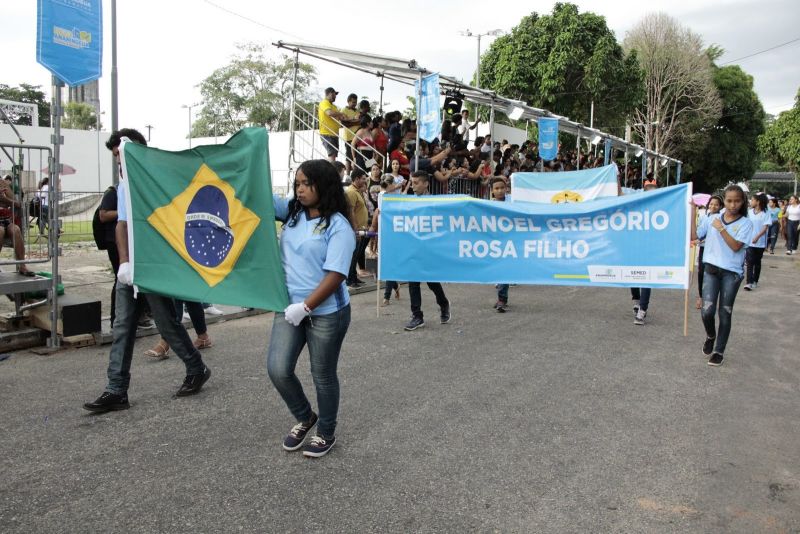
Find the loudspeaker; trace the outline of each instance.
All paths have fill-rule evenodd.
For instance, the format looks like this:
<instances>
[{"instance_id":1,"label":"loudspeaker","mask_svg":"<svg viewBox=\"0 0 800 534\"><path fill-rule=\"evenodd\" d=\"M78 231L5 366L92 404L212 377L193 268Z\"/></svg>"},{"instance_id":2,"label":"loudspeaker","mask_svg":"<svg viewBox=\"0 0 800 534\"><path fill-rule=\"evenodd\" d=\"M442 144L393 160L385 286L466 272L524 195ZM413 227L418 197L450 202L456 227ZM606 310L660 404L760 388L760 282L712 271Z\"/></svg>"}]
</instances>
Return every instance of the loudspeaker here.
<instances>
[{"instance_id":1,"label":"loudspeaker","mask_svg":"<svg viewBox=\"0 0 800 534\"><path fill-rule=\"evenodd\" d=\"M57 333L65 337L83 334L87 334L101 331L101 301L86 297L68 294L58 297L58 310ZM37 327L48 331L51 326L49 315L50 309L48 305L31 310L32 323Z\"/></svg>"}]
</instances>

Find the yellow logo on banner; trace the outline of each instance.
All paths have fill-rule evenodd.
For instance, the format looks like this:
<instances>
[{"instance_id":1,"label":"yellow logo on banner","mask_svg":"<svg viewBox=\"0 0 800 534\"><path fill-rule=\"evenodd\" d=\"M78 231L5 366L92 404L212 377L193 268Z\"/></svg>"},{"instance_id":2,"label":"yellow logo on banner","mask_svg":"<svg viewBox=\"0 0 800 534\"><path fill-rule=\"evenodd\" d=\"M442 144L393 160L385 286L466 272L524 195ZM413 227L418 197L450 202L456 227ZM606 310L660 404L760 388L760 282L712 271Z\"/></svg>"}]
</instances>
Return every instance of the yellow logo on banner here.
<instances>
[{"instance_id":1,"label":"yellow logo on banner","mask_svg":"<svg viewBox=\"0 0 800 534\"><path fill-rule=\"evenodd\" d=\"M216 286L229 275L261 219L236 198L234 188L224 181L206 164L202 164L188 187L168 204L154 210L147 220L172 247L203 279L211 287Z\"/></svg>"},{"instance_id":2,"label":"yellow logo on banner","mask_svg":"<svg viewBox=\"0 0 800 534\"><path fill-rule=\"evenodd\" d=\"M575 192L566 190L568 191L563 191L556 194L551 198L551 203L558 203L579 202L583 202L583 197L579 194Z\"/></svg>"}]
</instances>

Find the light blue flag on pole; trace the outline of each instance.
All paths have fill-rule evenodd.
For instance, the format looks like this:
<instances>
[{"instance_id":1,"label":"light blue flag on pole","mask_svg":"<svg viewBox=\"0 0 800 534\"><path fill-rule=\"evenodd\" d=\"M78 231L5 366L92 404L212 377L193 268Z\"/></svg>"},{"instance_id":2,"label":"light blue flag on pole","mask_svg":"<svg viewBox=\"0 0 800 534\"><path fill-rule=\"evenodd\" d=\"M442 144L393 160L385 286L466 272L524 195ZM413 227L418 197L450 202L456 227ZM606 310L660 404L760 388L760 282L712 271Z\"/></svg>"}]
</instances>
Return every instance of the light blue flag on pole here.
<instances>
[{"instance_id":1,"label":"light blue flag on pole","mask_svg":"<svg viewBox=\"0 0 800 534\"><path fill-rule=\"evenodd\" d=\"M54 75L72 87L100 78L102 71L102 0L38 0L37 27L37 61L44 66Z\"/></svg>"},{"instance_id":2,"label":"light blue flag on pole","mask_svg":"<svg viewBox=\"0 0 800 534\"><path fill-rule=\"evenodd\" d=\"M439 136L441 127L440 85L438 72L422 78L421 93L419 87L419 79L415 83L416 92L419 96L417 104L417 110L419 134L420 138L430 142Z\"/></svg>"},{"instance_id":3,"label":"light blue flag on pole","mask_svg":"<svg viewBox=\"0 0 800 534\"><path fill-rule=\"evenodd\" d=\"M511 185L514 201L550 203L581 202L618 195L617 178L618 170L616 164L610 164L603 167L583 170L552 173L526 172L518 172L511 175Z\"/></svg>"},{"instance_id":4,"label":"light blue flag on pole","mask_svg":"<svg viewBox=\"0 0 800 534\"><path fill-rule=\"evenodd\" d=\"M539 133L539 154L542 159L548 161L554 160L558 152L558 119L554 118L538 118L537 121Z\"/></svg>"},{"instance_id":5,"label":"light blue flag on pole","mask_svg":"<svg viewBox=\"0 0 800 534\"><path fill-rule=\"evenodd\" d=\"M600 199L595 201L563 205L487 201L460 195L384 195L379 223L379 278L384 280L477 283L481 284L506 283L549 285L688 288L690 276L690 216L691 184L687 183L640 194Z\"/></svg>"}]
</instances>

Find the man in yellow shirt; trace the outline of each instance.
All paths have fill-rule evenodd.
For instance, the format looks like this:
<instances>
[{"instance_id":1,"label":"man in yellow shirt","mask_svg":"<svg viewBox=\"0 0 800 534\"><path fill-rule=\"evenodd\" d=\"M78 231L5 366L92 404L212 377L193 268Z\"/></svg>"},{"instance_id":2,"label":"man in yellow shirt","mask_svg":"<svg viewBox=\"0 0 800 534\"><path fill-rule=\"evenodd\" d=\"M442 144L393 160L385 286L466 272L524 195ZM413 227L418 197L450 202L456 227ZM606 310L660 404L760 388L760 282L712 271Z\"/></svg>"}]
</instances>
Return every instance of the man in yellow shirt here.
<instances>
[{"instance_id":1,"label":"man in yellow shirt","mask_svg":"<svg viewBox=\"0 0 800 534\"><path fill-rule=\"evenodd\" d=\"M367 177L365 171L358 167L354 167L352 174L352 184L345 189L345 193L351 212L351 223L356 231L360 231L367 230L369 217L365 199L363 194L366 189L367 183ZM358 236L346 283L350 287L357 287L365 283L358 279L356 269L358 258L364 253L368 239L366 236Z\"/></svg>"},{"instance_id":2,"label":"man in yellow shirt","mask_svg":"<svg viewBox=\"0 0 800 534\"><path fill-rule=\"evenodd\" d=\"M325 89L325 98L320 102L318 114L319 122L319 132L329 160L333 163L337 159L339 147L339 139L338 135L339 129L339 121L343 120L345 117L334 104L338 92L331 87Z\"/></svg>"}]
</instances>

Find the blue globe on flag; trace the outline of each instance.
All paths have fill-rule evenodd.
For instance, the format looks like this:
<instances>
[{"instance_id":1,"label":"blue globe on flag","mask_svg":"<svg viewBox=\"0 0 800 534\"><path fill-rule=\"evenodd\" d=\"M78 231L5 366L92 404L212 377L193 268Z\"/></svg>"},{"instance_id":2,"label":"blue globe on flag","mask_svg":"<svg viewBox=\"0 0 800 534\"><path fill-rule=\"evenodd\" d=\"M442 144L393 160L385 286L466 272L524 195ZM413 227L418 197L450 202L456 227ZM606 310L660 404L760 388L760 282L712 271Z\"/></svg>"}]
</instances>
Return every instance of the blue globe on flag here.
<instances>
[{"instance_id":1,"label":"blue globe on flag","mask_svg":"<svg viewBox=\"0 0 800 534\"><path fill-rule=\"evenodd\" d=\"M229 208L226 196L218 187L207 185L200 188L191 201L186 212L185 221L184 244L189 255L195 262L206 267L215 267L221 264L228 255L234 245L234 236L229 221Z\"/></svg>"}]
</instances>

